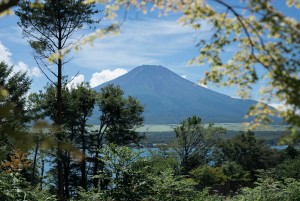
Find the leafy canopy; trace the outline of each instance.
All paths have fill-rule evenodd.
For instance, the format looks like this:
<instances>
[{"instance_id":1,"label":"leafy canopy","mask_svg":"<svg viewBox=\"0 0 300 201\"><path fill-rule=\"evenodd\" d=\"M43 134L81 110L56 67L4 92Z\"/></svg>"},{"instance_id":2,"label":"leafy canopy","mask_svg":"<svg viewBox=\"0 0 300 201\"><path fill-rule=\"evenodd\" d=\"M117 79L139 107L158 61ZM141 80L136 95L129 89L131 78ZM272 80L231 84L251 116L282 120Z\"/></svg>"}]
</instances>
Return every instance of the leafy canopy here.
<instances>
[{"instance_id":1,"label":"leafy canopy","mask_svg":"<svg viewBox=\"0 0 300 201\"><path fill-rule=\"evenodd\" d=\"M0 155L10 152L16 145L20 148L28 148L28 143L23 142L29 142L29 135L26 134L26 125L30 120L30 116L27 110L26 103L26 95L30 87L31 81L26 73L20 72L13 72L13 67L9 67L8 65L1 61L0 66ZM22 137L25 141L20 142L19 138Z\"/></svg>"},{"instance_id":2,"label":"leafy canopy","mask_svg":"<svg viewBox=\"0 0 300 201\"><path fill-rule=\"evenodd\" d=\"M174 140L172 148L176 151L181 161L182 168L185 173L192 169L200 164L206 164L210 162L217 140L221 135L227 131L221 127L215 127L211 124L206 128L202 122L200 117L194 116L188 118L182 122L180 126L176 127L174 130L176 135L176 139Z\"/></svg>"},{"instance_id":3,"label":"leafy canopy","mask_svg":"<svg viewBox=\"0 0 300 201\"><path fill-rule=\"evenodd\" d=\"M100 120L99 138L100 140L104 139L111 143L122 145L128 144L133 142L135 143L140 141L142 137L139 133L134 130L139 127L143 124L143 118L142 114L144 110L143 105L135 98L131 96L124 97L124 91L118 86L110 84L100 89L101 90L96 101L96 105L97 104L101 113L99 118Z\"/></svg>"}]
</instances>

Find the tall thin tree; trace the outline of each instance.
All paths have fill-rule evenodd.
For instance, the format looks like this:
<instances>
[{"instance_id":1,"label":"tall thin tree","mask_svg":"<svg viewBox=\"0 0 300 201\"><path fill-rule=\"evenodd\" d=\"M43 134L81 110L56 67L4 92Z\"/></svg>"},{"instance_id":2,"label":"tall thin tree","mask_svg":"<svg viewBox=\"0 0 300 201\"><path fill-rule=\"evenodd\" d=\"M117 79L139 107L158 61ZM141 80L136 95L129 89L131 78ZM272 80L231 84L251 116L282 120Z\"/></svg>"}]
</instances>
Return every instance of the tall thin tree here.
<instances>
[{"instance_id":1,"label":"tall thin tree","mask_svg":"<svg viewBox=\"0 0 300 201\"><path fill-rule=\"evenodd\" d=\"M85 25L90 25L97 22L99 22L92 19L93 14L99 13L94 4L84 4L82 0L46 0L37 6L33 6L35 3L29 0L24 0L19 3L19 8L16 12L16 15L19 16L20 20L18 24L22 29L25 37L29 38L29 42L34 51L34 57L39 67L44 74L57 88L56 101L56 118L54 123L60 128L62 124L62 71L63 67L68 61L66 57L70 51L72 46L75 41L71 39L75 32L81 29ZM59 200L64 200L65 195L64 188L64 180L62 160L62 151L61 144L63 140L63 133L58 131L56 135L57 145L57 169L58 173L57 184L58 189L57 193ZM51 79L50 73L56 80Z\"/></svg>"}]
</instances>

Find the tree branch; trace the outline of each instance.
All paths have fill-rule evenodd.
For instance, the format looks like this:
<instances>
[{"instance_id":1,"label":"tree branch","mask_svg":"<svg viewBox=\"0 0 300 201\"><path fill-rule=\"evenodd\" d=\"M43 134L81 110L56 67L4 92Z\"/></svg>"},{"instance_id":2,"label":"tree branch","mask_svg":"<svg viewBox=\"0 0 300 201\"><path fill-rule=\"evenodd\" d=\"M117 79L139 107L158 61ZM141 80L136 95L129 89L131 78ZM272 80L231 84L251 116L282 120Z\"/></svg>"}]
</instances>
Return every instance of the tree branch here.
<instances>
[{"instance_id":1,"label":"tree branch","mask_svg":"<svg viewBox=\"0 0 300 201\"><path fill-rule=\"evenodd\" d=\"M17 5L19 1L20 0L14 0L4 1L2 0L0 3L0 13L1 13L7 10L12 7Z\"/></svg>"}]
</instances>

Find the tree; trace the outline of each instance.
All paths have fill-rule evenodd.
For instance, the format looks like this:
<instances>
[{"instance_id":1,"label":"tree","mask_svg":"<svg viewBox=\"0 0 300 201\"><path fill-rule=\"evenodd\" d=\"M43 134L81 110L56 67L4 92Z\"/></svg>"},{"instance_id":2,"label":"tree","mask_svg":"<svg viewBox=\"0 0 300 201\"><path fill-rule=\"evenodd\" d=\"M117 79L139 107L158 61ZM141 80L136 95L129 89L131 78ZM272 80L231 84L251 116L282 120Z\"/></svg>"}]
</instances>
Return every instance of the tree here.
<instances>
[{"instance_id":1,"label":"tree","mask_svg":"<svg viewBox=\"0 0 300 201\"><path fill-rule=\"evenodd\" d=\"M88 119L92 114L93 109L95 105L96 93L86 82L72 88L68 88L65 82L62 92L63 107L64 109L62 127L64 132L63 145L64 148L62 154L63 158L62 163L63 163L64 181L65 197L70 197L71 192L76 190L80 186L87 190L87 171L86 164L87 150L89 150L89 133L87 129L88 125L87 123ZM49 85L45 88L45 92L40 91L40 94L31 94L30 99L32 100L31 109L37 118L43 118L48 117L54 122L56 118L56 101L55 96L57 88L53 85ZM77 182L72 182L74 177L76 177ZM78 176L78 169L81 174L82 175Z\"/></svg>"},{"instance_id":2,"label":"tree","mask_svg":"<svg viewBox=\"0 0 300 201\"><path fill-rule=\"evenodd\" d=\"M87 152L90 146L88 139L89 135L87 128L89 126L87 122L89 117L92 115L93 109L95 105L96 96L96 92L92 89L90 87L88 83L81 83L81 84L71 88L65 87L63 91L64 96L63 97L65 109L64 110L64 121L63 127L66 131L65 136L66 147L64 151L64 169L65 183L66 195L68 199L70 197L70 193L75 191L79 186L86 190L88 189L88 185L87 176L88 178L87 169L86 158L88 157ZM80 177L78 171L79 167Z\"/></svg>"},{"instance_id":3,"label":"tree","mask_svg":"<svg viewBox=\"0 0 300 201\"><path fill-rule=\"evenodd\" d=\"M221 141L218 146L219 150L222 154L219 162L215 162L220 163L227 161L233 161L242 166L244 170L246 170L250 172L251 179L255 179L256 170L261 169L266 169L274 167L281 161L281 154L276 150L269 147L264 141L260 139L256 139L252 131L248 131L232 138L227 140Z\"/></svg>"},{"instance_id":4,"label":"tree","mask_svg":"<svg viewBox=\"0 0 300 201\"><path fill-rule=\"evenodd\" d=\"M2 161L0 164L0 168L1 172L3 172L7 174L14 173L19 174L27 181L33 183L31 184L36 184L36 177L34 178L31 177L32 161L28 159L28 155L19 150L15 150L14 153L10 154L10 155L7 160Z\"/></svg>"},{"instance_id":5,"label":"tree","mask_svg":"<svg viewBox=\"0 0 300 201\"><path fill-rule=\"evenodd\" d=\"M104 140L109 143L114 143L118 145L125 145L131 143L136 143L143 138L139 134L135 129L141 126L143 122L142 111L143 113L144 108L137 99L130 96L126 97L128 98L123 97L124 93L120 87L110 84L105 87L101 88L101 90L96 101L97 104L101 113L99 118L100 122L99 129L95 134L95 143L94 168L94 175L97 175L99 168L99 164L98 160L99 154L98 150L102 147ZM95 179L94 186L97 187L98 183L98 179Z\"/></svg>"},{"instance_id":6,"label":"tree","mask_svg":"<svg viewBox=\"0 0 300 201\"><path fill-rule=\"evenodd\" d=\"M174 174L179 175L180 175L180 162L177 153L176 153L170 149L170 146L166 145L158 145L158 150L155 149L155 150L150 149L148 150L151 156L149 159L149 160L151 167L151 171L157 174L159 174L160 171L166 169L170 169L174 171Z\"/></svg>"},{"instance_id":7,"label":"tree","mask_svg":"<svg viewBox=\"0 0 300 201\"><path fill-rule=\"evenodd\" d=\"M27 124L30 120L30 116L26 108L26 95L30 87L31 81L26 73L20 72L13 73L13 67L8 67L8 65L1 61L0 66L0 84L1 88L0 103L0 134L1 158L10 153L17 145L20 148L25 148L28 143L24 143L25 141L29 142L29 137L26 133ZM19 139L21 135L24 140L26 140L21 142Z\"/></svg>"},{"instance_id":8,"label":"tree","mask_svg":"<svg viewBox=\"0 0 300 201\"><path fill-rule=\"evenodd\" d=\"M289 146L285 149L284 150L284 151L288 158L293 159L295 159L299 154L299 150L294 147L295 146L287 145Z\"/></svg>"},{"instance_id":9,"label":"tree","mask_svg":"<svg viewBox=\"0 0 300 201\"><path fill-rule=\"evenodd\" d=\"M76 110L79 115L76 119L77 121L76 125L78 130L79 135L76 135L75 139L75 143L79 145L79 149L82 150L83 157L81 161L80 160L81 182L81 187L85 189L86 190L88 190L87 172L86 161L87 155L87 151L89 148L89 143L87 140L89 134L90 134L87 130L88 123L87 125L88 117L92 116L92 114L96 101L96 92L92 89L90 87L87 83L82 83L75 89L71 90L72 96L72 101L76 105L72 107L75 111ZM73 114L71 113L70 115L70 119L73 120L74 118Z\"/></svg>"},{"instance_id":10,"label":"tree","mask_svg":"<svg viewBox=\"0 0 300 201\"><path fill-rule=\"evenodd\" d=\"M249 172L245 171L241 165L235 162L231 161L228 161L223 164L222 165L223 172L228 178L228 180L233 181L250 181Z\"/></svg>"},{"instance_id":11,"label":"tree","mask_svg":"<svg viewBox=\"0 0 300 201\"><path fill-rule=\"evenodd\" d=\"M214 184L221 184L229 179L227 177L223 172L223 169L220 167L211 167L207 165L202 165L204 166L200 166L197 168L192 170L190 173L192 177L197 183L199 185L203 188L211 186Z\"/></svg>"},{"instance_id":12,"label":"tree","mask_svg":"<svg viewBox=\"0 0 300 201\"><path fill-rule=\"evenodd\" d=\"M72 0L68 1L52 0L43 1L39 6L33 6L32 2L28 0L24 0L19 3L19 9L16 11L16 15L20 18L19 26L22 28L24 36L30 38L29 42L34 51L34 56L38 65L47 78L56 86L56 117L54 121L56 125L61 126L63 121L62 92L62 68L67 62L65 59L67 54L71 51L72 44L75 43L71 40L71 36L85 25L89 25L96 22L92 18L92 16L99 11L94 10L94 4L84 4L82 0ZM62 132L57 132L56 137L58 149L57 150L58 192L58 197L63 200L64 194L64 176L62 170L62 149L61 144L63 139ZM46 73L44 69L46 69L58 80L52 81ZM57 68L57 72L53 71L49 65L54 64Z\"/></svg>"},{"instance_id":13,"label":"tree","mask_svg":"<svg viewBox=\"0 0 300 201\"><path fill-rule=\"evenodd\" d=\"M14 73L13 71L13 67L8 67L8 65L1 61L0 66L0 85L5 91L6 95L1 100L1 106L3 110L7 110L9 116L1 117L1 125L8 125L12 128L19 128L21 129L26 127L26 123L30 121L30 118L27 112L26 107L26 94L30 87L31 81L27 75L27 74L22 72L18 72Z\"/></svg>"},{"instance_id":14,"label":"tree","mask_svg":"<svg viewBox=\"0 0 300 201\"><path fill-rule=\"evenodd\" d=\"M181 122L181 125L174 129L176 136L176 138L173 144L173 147L179 156L181 161L181 166L184 173L188 173L188 171L202 164L206 164L210 162L210 156L212 156L217 139L219 138L221 134L225 133L225 129L218 127L214 127L211 123L206 129L201 121L201 118L196 116L192 116Z\"/></svg>"},{"instance_id":15,"label":"tree","mask_svg":"<svg viewBox=\"0 0 300 201\"><path fill-rule=\"evenodd\" d=\"M86 193L87 192L80 193L80 200L109 200L132 201L160 200L164 201L175 200L173 201L190 200L196 195L193 181L182 176L176 176L172 170L172 169L164 167L152 167L153 163L151 159L140 156L141 152L127 147L118 146L111 144L107 146L103 146L101 153L102 157L99 159L104 161L103 163L105 168L95 176L106 180L107 184L105 189L98 188Z\"/></svg>"},{"instance_id":16,"label":"tree","mask_svg":"<svg viewBox=\"0 0 300 201\"><path fill-rule=\"evenodd\" d=\"M274 172L272 176L276 179L282 181L288 178L292 178L298 180L299 182L300 177L299 170L298 172L300 165L300 158L298 157L293 159L288 159L281 163L276 167Z\"/></svg>"}]
</instances>

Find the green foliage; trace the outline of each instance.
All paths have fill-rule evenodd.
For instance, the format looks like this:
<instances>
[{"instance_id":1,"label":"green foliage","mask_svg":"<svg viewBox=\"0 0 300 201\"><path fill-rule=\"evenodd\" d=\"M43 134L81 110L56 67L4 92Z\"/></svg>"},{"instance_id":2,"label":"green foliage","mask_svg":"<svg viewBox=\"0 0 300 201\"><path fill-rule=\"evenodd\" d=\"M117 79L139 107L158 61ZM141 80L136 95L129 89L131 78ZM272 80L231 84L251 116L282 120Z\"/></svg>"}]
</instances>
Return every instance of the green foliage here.
<instances>
[{"instance_id":1,"label":"green foliage","mask_svg":"<svg viewBox=\"0 0 300 201\"><path fill-rule=\"evenodd\" d=\"M225 129L218 127L214 127L212 124L205 128L202 122L200 117L194 116L189 118L186 120L182 121L181 125L174 129L176 136L176 138L172 144L172 148L176 151L180 158L183 172L186 173L190 170L196 167L200 164L206 164L210 162L212 154L213 154L216 143L221 134L225 133Z\"/></svg>"},{"instance_id":2,"label":"green foliage","mask_svg":"<svg viewBox=\"0 0 300 201\"><path fill-rule=\"evenodd\" d=\"M84 129L86 126L87 118L91 116L95 103L96 98L96 94L90 87L87 83L82 83L75 88L68 88L65 83L62 92L62 105L64 109L63 116L63 120L62 124L65 129L70 132L72 129L78 132L83 123ZM57 120L57 104L56 95L57 91L55 85L49 85L45 88L45 92L41 91L37 93L30 94L29 99L29 106L31 114L37 119L48 117L54 122L58 121Z\"/></svg>"},{"instance_id":3,"label":"green foliage","mask_svg":"<svg viewBox=\"0 0 300 201\"><path fill-rule=\"evenodd\" d=\"M159 173L162 170L169 169L173 170L176 175L179 175L180 173L180 162L178 157L176 153L170 150L169 146L165 145L159 145L158 150L153 150L149 149L150 154L150 158L149 156L148 159L151 165L151 171L155 173Z\"/></svg>"},{"instance_id":4,"label":"green foliage","mask_svg":"<svg viewBox=\"0 0 300 201\"><path fill-rule=\"evenodd\" d=\"M27 200L34 201L56 201L55 196L48 195L45 191L41 191L37 188L30 187L30 185L18 174L11 173L9 174L2 174L1 172L0 177L0 200L3 201L23 201Z\"/></svg>"},{"instance_id":5,"label":"green foliage","mask_svg":"<svg viewBox=\"0 0 300 201\"><path fill-rule=\"evenodd\" d=\"M284 151L289 158L294 159L299 155L299 150L298 150L293 146L289 145L285 150L284 148Z\"/></svg>"},{"instance_id":6,"label":"green foliage","mask_svg":"<svg viewBox=\"0 0 300 201\"><path fill-rule=\"evenodd\" d=\"M231 139L222 141L218 145L220 153L219 159L216 159L217 163L222 163L222 161L233 161L237 163L243 167L243 169L249 171L252 179L256 178L255 177L255 170L260 169L265 169L269 168L274 167L280 162L281 158L281 154L276 150L271 148L262 141L264 140L256 139L253 132L249 131L247 133L243 133L240 135L236 136Z\"/></svg>"},{"instance_id":7,"label":"green foliage","mask_svg":"<svg viewBox=\"0 0 300 201\"><path fill-rule=\"evenodd\" d=\"M16 146L25 150L29 148L30 142L30 136L26 132L27 124L30 120L30 116L27 110L26 105L26 95L30 87L31 81L25 72L13 72L13 69L3 62L0 62L0 88L1 92L0 97L0 158L3 158L7 154L13 151L13 148ZM23 142L19 140L22 135Z\"/></svg>"},{"instance_id":8,"label":"green foliage","mask_svg":"<svg viewBox=\"0 0 300 201\"><path fill-rule=\"evenodd\" d=\"M208 191L208 189L203 189L202 191L198 192L197 193L193 199L191 200L196 201L219 201L219 200L221 201L225 199L223 196L215 195L210 194Z\"/></svg>"},{"instance_id":9,"label":"green foliage","mask_svg":"<svg viewBox=\"0 0 300 201\"><path fill-rule=\"evenodd\" d=\"M169 169L165 169L167 170L160 172L162 173L153 177L154 183L151 190L152 190L152 195L151 195L149 200L155 200L170 201L168 200L177 201L188 201L192 199L196 195L196 191L194 189L195 182L191 179L184 178L183 176L174 176L173 171Z\"/></svg>"},{"instance_id":10,"label":"green foliage","mask_svg":"<svg viewBox=\"0 0 300 201\"><path fill-rule=\"evenodd\" d=\"M120 145L125 145L131 143L137 143L143 138L135 129L143 124L143 118L141 115L144 109L138 100L130 96L126 98L123 97L124 93L120 86L116 86L109 84L101 89L96 100L96 103L101 113L99 118L100 122L99 129L95 131L92 137L91 141L96 150L94 150L95 153L93 157L95 162L93 169L93 175L95 176L102 167L103 165L99 163L98 159L99 155L99 149L101 149L104 142L113 143ZM99 178L94 178L93 185L97 188Z\"/></svg>"},{"instance_id":11,"label":"green foliage","mask_svg":"<svg viewBox=\"0 0 300 201\"><path fill-rule=\"evenodd\" d=\"M299 170L300 166L300 157L298 157L294 159L289 159L278 165L275 169L274 175L273 176L274 178L282 180L288 178L293 178L299 180L300 180L300 174Z\"/></svg>"},{"instance_id":12,"label":"green foliage","mask_svg":"<svg viewBox=\"0 0 300 201\"><path fill-rule=\"evenodd\" d=\"M141 126L143 122L143 117L141 116L144 109L143 105L135 98L128 96L127 98L123 97L124 93L120 86L115 86L111 84L105 87L101 88L101 90L96 101L97 104L101 113L99 118L100 120L99 139L105 138L108 142L117 144L122 145L128 144L132 142L137 143L143 138L134 130Z\"/></svg>"},{"instance_id":13,"label":"green foliage","mask_svg":"<svg viewBox=\"0 0 300 201\"><path fill-rule=\"evenodd\" d=\"M241 201L239 200L248 201L256 200L263 201L295 201L299 200L300 196L300 182L297 180L291 179L287 179L283 181L275 181L271 179L267 179L258 183L258 187L257 185L254 189L246 188L242 189L242 193L232 198L233 201Z\"/></svg>"},{"instance_id":14,"label":"green foliage","mask_svg":"<svg viewBox=\"0 0 300 201\"><path fill-rule=\"evenodd\" d=\"M222 184L226 181L249 181L250 177L249 172L248 172L243 169L241 165L240 165L235 162L231 162L227 161L223 165L218 167L214 167L206 165L200 166L190 171L190 175L201 188L214 186L212 185L216 184Z\"/></svg>"},{"instance_id":15,"label":"green foliage","mask_svg":"<svg viewBox=\"0 0 300 201\"><path fill-rule=\"evenodd\" d=\"M221 184L227 180L228 180L228 178L224 173L222 168L220 167L211 167L207 165L204 165L190 171L190 173L192 177L202 188L205 187L211 186L214 184Z\"/></svg>"},{"instance_id":16,"label":"green foliage","mask_svg":"<svg viewBox=\"0 0 300 201\"><path fill-rule=\"evenodd\" d=\"M187 179L181 176L175 176L173 170L169 168L165 169L163 166L159 171L158 167L152 168L153 162L146 158L141 157L139 152L126 147L117 147L114 145L105 147L101 150L102 155L101 159L105 165L103 172L99 172L98 177L107 182L107 187L103 189L92 190L91 192L80 192L80 199L85 200L97 199L110 200L154 200L160 200L167 201L172 200L176 201L183 200L191 200L196 193L193 188L194 183L191 179Z\"/></svg>"},{"instance_id":17,"label":"green foliage","mask_svg":"<svg viewBox=\"0 0 300 201\"><path fill-rule=\"evenodd\" d=\"M130 148L124 147L119 147L111 146L103 149L103 153L104 157L102 159L105 165L104 174L106 180L110 180L109 185L107 188L109 197L110 197L114 200L141 200L144 192L147 188L148 184L144 182L144 177L143 173L137 166L143 165L143 159L139 156L141 152L133 152Z\"/></svg>"},{"instance_id":18,"label":"green foliage","mask_svg":"<svg viewBox=\"0 0 300 201\"><path fill-rule=\"evenodd\" d=\"M245 171L241 165L235 162L231 161L226 161L221 167L224 174L226 175L227 179L228 180L233 181L248 181L250 179L250 175L248 171Z\"/></svg>"},{"instance_id":19,"label":"green foliage","mask_svg":"<svg viewBox=\"0 0 300 201\"><path fill-rule=\"evenodd\" d=\"M62 59L62 57L69 53L69 52L72 47L73 42L69 41L70 38L74 33L85 25L90 25L99 21L93 19L92 16L98 12L98 10L94 10L94 4L84 4L82 0L58 1L47 0L47 1L40 2L40 6L34 6L34 2L28 0L24 0L19 3L19 8L16 12L16 15L20 18L20 22L18 24L22 29L25 36L31 39L29 42L31 46L35 51L37 58L47 59L52 62L57 63L58 59Z\"/></svg>"},{"instance_id":20,"label":"green foliage","mask_svg":"<svg viewBox=\"0 0 300 201\"><path fill-rule=\"evenodd\" d=\"M74 191L79 186L81 186L87 190L87 180L86 156L88 149L89 151L90 143L88 137L88 128L87 120L92 114L96 98L96 92L90 88L90 86L86 83L82 83L75 87L68 87L65 83L62 93L62 105L64 109L63 115L63 119L61 127L63 129L63 133L61 146L63 158L64 168L65 174L68 174L67 178L69 179L70 183L68 184L70 189ZM48 85L45 89L45 92L40 91L39 94L31 94L30 97L31 102L30 107L32 114L37 118L42 118L49 117L53 122L57 122L57 101L55 97L57 92L56 87L52 85ZM54 125L47 130L54 134L55 134L59 131ZM51 148L55 148L56 144L55 143L49 144ZM78 170L81 173L79 177ZM47 140L46 138L42 140Z\"/></svg>"},{"instance_id":21,"label":"green foliage","mask_svg":"<svg viewBox=\"0 0 300 201\"><path fill-rule=\"evenodd\" d=\"M25 123L29 122L30 118L26 112L26 94L30 88L31 81L25 72L18 72L14 73L12 68L3 62L0 62L0 85L2 90L4 90L1 97L0 101L1 105L1 114L0 118L1 126L2 130L5 126L9 126L11 128L21 129L25 127Z\"/></svg>"}]
</instances>

